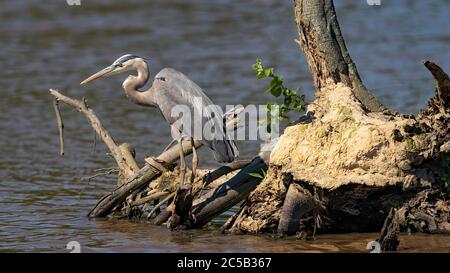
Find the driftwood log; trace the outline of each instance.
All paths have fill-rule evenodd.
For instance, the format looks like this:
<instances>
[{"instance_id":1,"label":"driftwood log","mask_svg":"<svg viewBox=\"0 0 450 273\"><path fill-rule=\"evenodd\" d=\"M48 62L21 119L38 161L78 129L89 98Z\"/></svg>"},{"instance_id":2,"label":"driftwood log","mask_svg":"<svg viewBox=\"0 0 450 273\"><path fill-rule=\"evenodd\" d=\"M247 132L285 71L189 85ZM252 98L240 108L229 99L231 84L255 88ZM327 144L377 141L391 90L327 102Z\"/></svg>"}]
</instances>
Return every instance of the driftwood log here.
<instances>
[{"instance_id":1,"label":"driftwood log","mask_svg":"<svg viewBox=\"0 0 450 273\"><path fill-rule=\"evenodd\" d=\"M271 153L267 176L250 195L234 223L229 223L228 231L250 233L275 232L290 234L311 230L322 232L378 231L385 225L382 236L384 250L394 251L397 245L396 234L402 230L449 233L449 209L448 205L450 177L450 83L448 75L437 65L430 61L423 62L436 80L435 95L417 116L395 113L381 104L364 85L346 47L339 25L332 0L295 0L295 17L299 38L297 42L304 53L310 68L316 89L314 101L307 106L306 114L295 124L287 128ZM313 210L320 207L325 209Z\"/></svg>"}]
</instances>

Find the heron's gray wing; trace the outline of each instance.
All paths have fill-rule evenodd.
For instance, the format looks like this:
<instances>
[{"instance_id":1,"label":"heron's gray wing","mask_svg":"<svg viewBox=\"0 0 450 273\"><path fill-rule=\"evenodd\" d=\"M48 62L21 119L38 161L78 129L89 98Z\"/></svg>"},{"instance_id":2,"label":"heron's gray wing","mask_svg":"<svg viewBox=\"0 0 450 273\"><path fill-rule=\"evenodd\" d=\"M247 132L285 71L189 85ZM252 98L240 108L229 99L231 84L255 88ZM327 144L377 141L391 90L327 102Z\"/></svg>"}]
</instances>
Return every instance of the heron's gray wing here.
<instances>
[{"instance_id":1,"label":"heron's gray wing","mask_svg":"<svg viewBox=\"0 0 450 273\"><path fill-rule=\"evenodd\" d=\"M238 151L234 142L228 139L226 133L221 109L212 102L206 95L199 86L182 73L172 68L163 68L155 77L153 85L155 99L164 118L173 126L177 127L183 134L198 140L202 141L213 150L216 160L220 162L231 162L234 158L238 156ZM180 125L180 120L179 116L173 115L180 106L190 110L190 117L191 121L190 128L187 128L186 124ZM203 130L203 125L213 129L209 135L204 135L210 130ZM201 121L202 126L194 127Z\"/></svg>"}]
</instances>

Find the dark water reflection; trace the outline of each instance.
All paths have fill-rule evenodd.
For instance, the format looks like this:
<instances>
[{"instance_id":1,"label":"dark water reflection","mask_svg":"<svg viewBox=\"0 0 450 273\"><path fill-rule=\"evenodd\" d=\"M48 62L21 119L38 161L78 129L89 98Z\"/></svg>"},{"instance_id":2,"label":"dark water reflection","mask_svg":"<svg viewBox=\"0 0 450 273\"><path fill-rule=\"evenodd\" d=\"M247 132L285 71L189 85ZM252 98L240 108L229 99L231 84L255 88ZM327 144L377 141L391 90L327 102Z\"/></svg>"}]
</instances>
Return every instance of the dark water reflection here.
<instances>
[{"instance_id":1,"label":"dark water reflection","mask_svg":"<svg viewBox=\"0 0 450 273\"><path fill-rule=\"evenodd\" d=\"M66 157L58 157L57 131L48 93L48 88L58 88L68 95L78 97L85 95L106 126L117 140L132 143L137 149L139 162L146 154L157 154L169 140L168 127L154 110L137 107L126 100L120 86L124 76L98 82L83 89L78 84L82 79L126 52L151 57L151 72L155 73L167 65L184 72L206 90L215 102L222 105L240 103L265 104L270 98L262 91L265 83L256 81L250 66L258 56L276 67L289 86L302 87L308 97L312 97L309 71L302 55L293 41L296 37L291 1L259 0L240 1L224 0L211 1L203 0L189 1L179 0L125 1L82 1L82 7L69 7L62 1L1 1L0 18L0 94L0 155L0 251L57 251L63 249L68 241L76 240L93 251L363 251L367 242L375 238L376 234L361 234L322 236L316 241L303 242L289 239L279 243L266 236L218 236L213 230L172 233L163 228L140 223L100 221L90 221L84 216L101 195L114 187L110 177L82 183L80 178L91 174L94 169L113 166L102 145L93 151L93 133L82 117L75 110L64 108L63 115L66 126ZM433 81L420 62L425 59L434 59L450 72L450 34L448 30L450 3L444 0L424 1L382 1L382 7L370 7L363 1L335 0L343 31L351 53L366 83L384 103L399 111L416 113L433 93ZM449 237L415 235L402 238L402 249L406 251L449 251ZM242 154L252 154L259 149L258 143L239 144ZM203 166L215 164L203 158Z\"/></svg>"}]
</instances>

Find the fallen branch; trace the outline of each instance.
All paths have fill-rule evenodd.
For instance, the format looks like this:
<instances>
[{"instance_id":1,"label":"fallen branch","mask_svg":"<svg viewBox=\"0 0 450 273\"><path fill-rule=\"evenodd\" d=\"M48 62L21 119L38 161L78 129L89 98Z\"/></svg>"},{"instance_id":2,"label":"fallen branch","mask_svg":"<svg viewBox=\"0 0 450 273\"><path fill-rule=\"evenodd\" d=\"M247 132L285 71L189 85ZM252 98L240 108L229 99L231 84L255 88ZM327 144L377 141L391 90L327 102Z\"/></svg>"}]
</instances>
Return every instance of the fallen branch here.
<instances>
[{"instance_id":1,"label":"fallen branch","mask_svg":"<svg viewBox=\"0 0 450 273\"><path fill-rule=\"evenodd\" d=\"M117 185L119 186L123 184L126 180L126 179L139 171L139 167L136 162L135 159L134 154L135 154L133 149L128 143L124 143L119 146L119 147L122 157L127 164L127 172L120 171L117 181Z\"/></svg>"},{"instance_id":2,"label":"fallen branch","mask_svg":"<svg viewBox=\"0 0 450 273\"><path fill-rule=\"evenodd\" d=\"M221 214L246 198L256 187L262 180L248 174L263 170L267 170L267 165L263 159L258 156L253 159L251 163L244 168L237 174L227 182L210 191L196 200L195 200L191 210L191 218L189 221L189 228L197 228L202 226L208 222L213 218Z\"/></svg>"},{"instance_id":3,"label":"fallen branch","mask_svg":"<svg viewBox=\"0 0 450 273\"><path fill-rule=\"evenodd\" d=\"M148 219L150 219L155 212L163 205L167 202L168 202L175 196L176 192L173 192L170 194L157 204L154 207L147 216Z\"/></svg>"},{"instance_id":4,"label":"fallen branch","mask_svg":"<svg viewBox=\"0 0 450 273\"><path fill-rule=\"evenodd\" d=\"M60 154L61 156L64 155L64 131L63 133L64 126L61 115L59 107L59 100L56 98L54 98L53 103L54 108L57 121L58 128L59 132L60 148Z\"/></svg>"},{"instance_id":5,"label":"fallen branch","mask_svg":"<svg viewBox=\"0 0 450 273\"><path fill-rule=\"evenodd\" d=\"M141 198L130 203L131 208L132 207L142 205L144 204L158 199L169 194L168 192L157 192L152 194Z\"/></svg>"},{"instance_id":6,"label":"fallen branch","mask_svg":"<svg viewBox=\"0 0 450 273\"><path fill-rule=\"evenodd\" d=\"M249 204L245 204L240 210L234 220L232 218L231 223L226 224L229 226L231 225L230 229L229 227L229 232L232 234L238 234L242 233L240 226L241 223L248 211L249 206L247 205Z\"/></svg>"},{"instance_id":7,"label":"fallen branch","mask_svg":"<svg viewBox=\"0 0 450 273\"><path fill-rule=\"evenodd\" d=\"M155 225L160 225L167 221L170 217L172 214L173 208L169 207L167 207L159 213L156 217L152 219L151 223Z\"/></svg>"},{"instance_id":8,"label":"fallen branch","mask_svg":"<svg viewBox=\"0 0 450 273\"><path fill-rule=\"evenodd\" d=\"M173 229L181 225L188 228L199 227L203 225L202 221L197 221L199 216L195 215L196 211L191 210L194 200L198 193L201 193L204 188L214 181L229 173L243 168L249 165L253 161L247 160L237 160L220 167L212 172L205 174L202 179L198 179L193 185L185 185L185 188L178 189L174 202L173 207L167 208L174 212L167 223L168 228ZM222 206L230 207L239 202L246 197L246 195L242 198L234 198L232 193L229 196L234 199L217 204L218 207L211 206L214 211L212 214L211 218L220 214L222 210ZM216 187L213 191L225 185L227 190L241 190L236 186L232 187L228 186L230 179ZM246 183L244 175L242 183ZM203 200L201 196L199 199ZM209 214L203 212L205 215ZM192 219L196 219L193 222ZM238 173L235 177L240 174Z\"/></svg>"},{"instance_id":9,"label":"fallen branch","mask_svg":"<svg viewBox=\"0 0 450 273\"><path fill-rule=\"evenodd\" d=\"M81 178L82 181L89 181L100 176L104 176L115 173L119 173L121 171L117 168L107 168L103 171L90 176ZM100 170L102 170L101 168Z\"/></svg>"},{"instance_id":10,"label":"fallen branch","mask_svg":"<svg viewBox=\"0 0 450 273\"><path fill-rule=\"evenodd\" d=\"M125 177L129 177L133 175L135 171L132 166L136 165L135 161L130 159L123 156L121 150L107 130L105 129L93 110L89 108L85 99L81 101L70 98L62 94L56 90L50 89L51 96L54 96L56 100L61 101L75 108L79 111L83 113L90 123L95 132L99 135L108 148L115 160L120 170L124 173Z\"/></svg>"},{"instance_id":11,"label":"fallen branch","mask_svg":"<svg viewBox=\"0 0 450 273\"><path fill-rule=\"evenodd\" d=\"M236 160L232 162L220 167L215 170L211 172L209 172L200 180L201 182L201 187L199 187L200 183L198 183L194 184L193 189L193 194L195 195L199 192L200 192L211 183L216 180L223 176L236 170L242 169L248 165L253 161L251 160Z\"/></svg>"},{"instance_id":12,"label":"fallen branch","mask_svg":"<svg viewBox=\"0 0 450 273\"><path fill-rule=\"evenodd\" d=\"M225 223L220 227L219 232L223 234L224 233L229 229L231 228L231 227L235 222L240 213L239 212L239 211L235 213L230 217L229 217Z\"/></svg>"}]
</instances>

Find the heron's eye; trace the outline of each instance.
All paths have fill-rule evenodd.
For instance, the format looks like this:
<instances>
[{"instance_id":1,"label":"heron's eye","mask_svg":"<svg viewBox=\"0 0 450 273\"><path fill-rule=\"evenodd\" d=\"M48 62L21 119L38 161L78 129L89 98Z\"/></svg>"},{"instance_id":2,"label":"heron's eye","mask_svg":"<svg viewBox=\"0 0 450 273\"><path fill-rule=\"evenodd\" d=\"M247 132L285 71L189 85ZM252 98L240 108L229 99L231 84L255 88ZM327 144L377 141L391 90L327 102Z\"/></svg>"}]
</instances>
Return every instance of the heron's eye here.
<instances>
[{"instance_id":1,"label":"heron's eye","mask_svg":"<svg viewBox=\"0 0 450 273\"><path fill-rule=\"evenodd\" d=\"M118 63L114 66L119 67L123 67L123 63Z\"/></svg>"}]
</instances>

